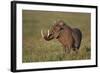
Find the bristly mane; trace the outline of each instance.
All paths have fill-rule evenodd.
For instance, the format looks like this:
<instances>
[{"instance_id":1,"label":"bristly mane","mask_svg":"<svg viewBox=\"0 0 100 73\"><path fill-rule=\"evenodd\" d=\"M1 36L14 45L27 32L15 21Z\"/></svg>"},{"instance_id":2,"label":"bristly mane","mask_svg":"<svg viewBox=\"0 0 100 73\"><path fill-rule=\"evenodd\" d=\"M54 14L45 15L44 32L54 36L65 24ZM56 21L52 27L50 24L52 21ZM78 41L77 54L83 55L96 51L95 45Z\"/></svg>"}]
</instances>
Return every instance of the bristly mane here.
<instances>
[{"instance_id":1,"label":"bristly mane","mask_svg":"<svg viewBox=\"0 0 100 73\"><path fill-rule=\"evenodd\" d=\"M63 25L64 29L66 25L66 29L67 28L71 30L73 29L66 23L62 20L60 20L56 23L63 23Z\"/></svg>"}]
</instances>

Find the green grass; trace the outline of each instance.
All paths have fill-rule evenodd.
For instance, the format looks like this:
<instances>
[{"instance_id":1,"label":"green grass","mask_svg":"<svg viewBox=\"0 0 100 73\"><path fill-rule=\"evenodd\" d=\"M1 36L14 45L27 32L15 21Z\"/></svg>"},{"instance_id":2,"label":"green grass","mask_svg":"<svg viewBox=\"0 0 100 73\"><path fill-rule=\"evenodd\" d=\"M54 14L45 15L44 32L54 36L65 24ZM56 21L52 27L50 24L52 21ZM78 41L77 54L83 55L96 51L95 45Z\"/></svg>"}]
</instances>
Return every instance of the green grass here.
<instances>
[{"instance_id":1,"label":"green grass","mask_svg":"<svg viewBox=\"0 0 100 73\"><path fill-rule=\"evenodd\" d=\"M49 12L39 11L23 10L23 14L22 12L23 18L23 45L22 56L22 60L24 63L31 62L37 62L52 61L56 61L71 60L75 60L90 59L91 57L91 45L90 47L91 39L90 41L91 34L90 29L91 25L90 20L91 17L89 13L77 13L65 12L67 13L61 12ZM81 46L79 50L78 54L74 54L74 53L63 55L63 50L62 46L57 40L57 39L52 40L48 42L49 41L45 41L42 37L41 39L41 35L40 33L41 29L44 29L44 31L48 31L46 30L49 29L52 25L55 20L58 20L56 19L61 19L65 21L68 25L72 27L76 27L80 29L82 32L82 41Z\"/></svg>"}]
</instances>

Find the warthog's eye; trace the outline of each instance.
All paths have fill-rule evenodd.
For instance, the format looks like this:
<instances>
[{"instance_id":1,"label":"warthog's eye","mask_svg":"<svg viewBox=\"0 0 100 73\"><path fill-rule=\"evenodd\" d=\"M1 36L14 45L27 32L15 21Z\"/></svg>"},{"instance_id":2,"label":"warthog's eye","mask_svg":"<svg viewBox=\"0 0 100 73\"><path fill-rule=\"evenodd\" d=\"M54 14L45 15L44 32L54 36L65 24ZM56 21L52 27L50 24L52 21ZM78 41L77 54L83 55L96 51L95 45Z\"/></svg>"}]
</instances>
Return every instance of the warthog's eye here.
<instances>
[{"instance_id":1,"label":"warthog's eye","mask_svg":"<svg viewBox=\"0 0 100 73\"><path fill-rule=\"evenodd\" d=\"M60 30L63 30L65 28L60 28Z\"/></svg>"}]
</instances>

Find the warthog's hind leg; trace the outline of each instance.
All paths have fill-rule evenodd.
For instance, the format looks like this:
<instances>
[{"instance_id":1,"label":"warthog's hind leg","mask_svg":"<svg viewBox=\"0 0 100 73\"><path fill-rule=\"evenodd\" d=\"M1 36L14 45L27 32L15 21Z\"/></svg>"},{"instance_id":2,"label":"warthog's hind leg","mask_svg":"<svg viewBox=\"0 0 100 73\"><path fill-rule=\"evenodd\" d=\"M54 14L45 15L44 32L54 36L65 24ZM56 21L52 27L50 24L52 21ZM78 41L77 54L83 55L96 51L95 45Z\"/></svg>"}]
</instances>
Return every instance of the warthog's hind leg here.
<instances>
[{"instance_id":1,"label":"warthog's hind leg","mask_svg":"<svg viewBox=\"0 0 100 73\"><path fill-rule=\"evenodd\" d=\"M73 48L73 52L76 54L78 54L79 49L75 48Z\"/></svg>"}]
</instances>

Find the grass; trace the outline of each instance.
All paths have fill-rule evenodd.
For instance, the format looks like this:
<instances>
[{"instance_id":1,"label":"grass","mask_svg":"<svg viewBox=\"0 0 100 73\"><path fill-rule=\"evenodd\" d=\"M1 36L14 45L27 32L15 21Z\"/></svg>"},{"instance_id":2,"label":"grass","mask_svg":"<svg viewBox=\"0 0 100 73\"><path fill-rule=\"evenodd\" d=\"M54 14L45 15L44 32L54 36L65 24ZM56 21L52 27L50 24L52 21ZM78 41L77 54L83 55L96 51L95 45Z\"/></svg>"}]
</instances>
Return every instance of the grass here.
<instances>
[{"instance_id":1,"label":"grass","mask_svg":"<svg viewBox=\"0 0 100 73\"><path fill-rule=\"evenodd\" d=\"M72 60L81 60L90 59L91 57L91 45L90 47L91 39L90 41L91 34L90 29L91 25L90 20L91 17L89 13L77 13L65 12L67 13L63 12L53 12L39 11L23 10L22 16L23 16L23 45L22 56L22 60L24 63L31 62L40 62L51 61L55 61ZM52 40L48 42L49 41L45 41L42 37L41 39L41 35L40 33L41 29L44 29L46 31L50 28L55 20L58 20L56 19L61 19L65 21L68 25L72 27L76 27L80 29L82 32L82 41L81 46L79 50L78 54L70 53L72 54L66 54L64 57L63 53L63 49L62 46L57 40L57 39Z\"/></svg>"}]
</instances>

